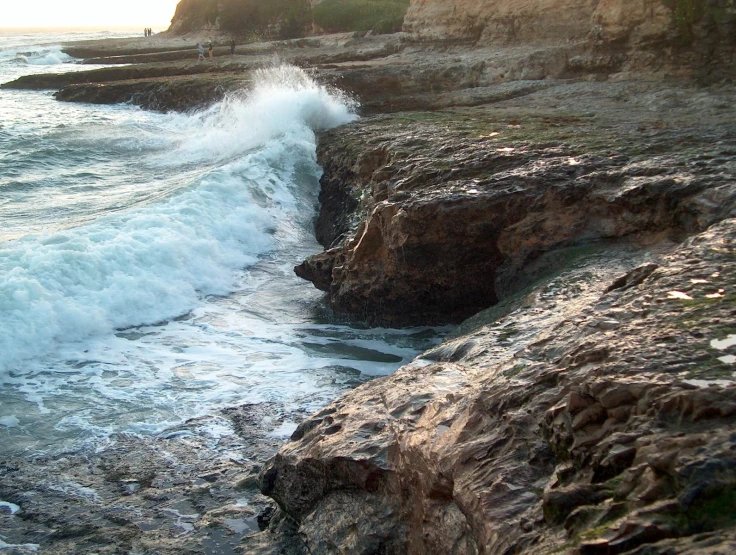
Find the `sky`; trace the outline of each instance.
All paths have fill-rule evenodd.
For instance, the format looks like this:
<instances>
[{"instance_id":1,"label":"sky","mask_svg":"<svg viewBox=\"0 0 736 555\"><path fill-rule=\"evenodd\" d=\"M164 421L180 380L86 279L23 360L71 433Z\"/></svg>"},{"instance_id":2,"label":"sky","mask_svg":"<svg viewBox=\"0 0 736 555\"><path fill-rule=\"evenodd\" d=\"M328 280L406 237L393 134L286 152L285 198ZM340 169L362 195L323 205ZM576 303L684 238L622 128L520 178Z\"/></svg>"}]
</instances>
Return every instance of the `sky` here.
<instances>
[{"instance_id":1,"label":"sky","mask_svg":"<svg viewBox=\"0 0 736 555\"><path fill-rule=\"evenodd\" d=\"M0 28L19 27L121 27L133 26L167 28L174 13L178 0L3 0L0 10Z\"/></svg>"}]
</instances>

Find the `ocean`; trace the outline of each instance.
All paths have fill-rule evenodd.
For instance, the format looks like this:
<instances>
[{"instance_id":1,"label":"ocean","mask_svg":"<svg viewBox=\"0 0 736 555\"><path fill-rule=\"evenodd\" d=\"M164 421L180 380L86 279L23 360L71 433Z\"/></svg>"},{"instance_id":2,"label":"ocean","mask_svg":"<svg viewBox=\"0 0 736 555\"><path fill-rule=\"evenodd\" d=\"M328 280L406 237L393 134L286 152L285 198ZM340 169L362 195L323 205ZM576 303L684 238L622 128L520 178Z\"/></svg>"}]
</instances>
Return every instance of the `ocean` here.
<instances>
[{"instance_id":1,"label":"ocean","mask_svg":"<svg viewBox=\"0 0 736 555\"><path fill-rule=\"evenodd\" d=\"M248 403L265 403L312 412L372 376L388 374L440 340L442 329L371 329L339 323L325 308L322 294L293 274L293 266L320 249L312 234L321 171L316 161L316 132L356 120L357 105L339 93L321 86L296 67L276 66L260 71L253 88L192 114L158 114L127 105L102 106L56 102L51 92L0 90L0 442L0 456L26 457L103 449L121 434L155 436L191 418L218 414L222 408ZM62 42L138 35L138 31L0 31L0 83L28 74L86 69L61 51ZM219 423L200 433L216 436L232 433L227 419L213 420ZM275 422L272 434L287 439L298 422Z\"/></svg>"}]
</instances>

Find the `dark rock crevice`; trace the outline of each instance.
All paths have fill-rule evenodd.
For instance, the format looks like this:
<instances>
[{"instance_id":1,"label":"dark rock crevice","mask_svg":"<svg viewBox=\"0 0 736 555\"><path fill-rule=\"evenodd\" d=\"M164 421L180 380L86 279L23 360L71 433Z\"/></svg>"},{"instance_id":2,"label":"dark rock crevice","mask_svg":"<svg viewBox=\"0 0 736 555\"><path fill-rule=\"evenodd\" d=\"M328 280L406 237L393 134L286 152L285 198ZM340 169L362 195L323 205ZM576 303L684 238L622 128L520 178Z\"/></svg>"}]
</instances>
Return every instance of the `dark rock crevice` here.
<instances>
[{"instance_id":1,"label":"dark rock crevice","mask_svg":"<svg viewBox=\"0 0 736 555\"><path fill-rule=\"evenodd\" d=\"M371 553L380 544L385 553L650 553L665 545L679 553L697 553L704 534L709 534L713 552L725 553L734 546L736 515L731 497L736 478L732 457L736 412L733 376L715 348L701 337L722 337L733 332L728 315L733 312L733 295L715 296L711 291L731 291L733 279L735 219L713 225L675 249L644 252L635 246L607 248L608 256L586 255L560 274L540 283L513 312L439 348L452 355L453 362L431 362L448 358L429 354L389 376L362 385L302 425L302 431L279 453L266 470L269 491L279 491L279 503L286 511L309 490L308 514L300 513L299 529L306 542L328 553ZM369 468L385 477L380 488L371 488L353 472L326 470L332 460L353 469ZM369 539L372 526L377 530L405 531L406 543L386 546ZM304 467L319 468L316 489L292 486L312 483ZM343 533L361 519L366 524L355 537ZM311 514L330 510L331 522L311 520ZM657 252L657 264L645 261Z\"/></svg>"},{"instance_id":2,"label":"dark rock crevice","mask_svg":"<svg viewBox=\"0 0 736 555\"><path fill-rule=\"evenodd\" d=\"M329 249L299 264L296 273L328 293L333 310L373 324L397 325L458 322L525 286L519 279L529 265L548 251L636 236L647 242L662 233L677 241L731 214L734 194L730 181L733 169L725 157L703 158L697 144L708 145L711 133L688 128L689 145L676 129L644 131L646 123L633 130L600 114L595 119L563 114L518 117L503 109L483 108L368 118L321 136L318 157L323 169L320 215L317 222L318 237ZM733 129L720 135L723 154L733 147ZM539 92L540 96L553 96L554 88ZM570 142L569 129L580 134ZM625 142L635 138L646 145Z\"/></svg>"}]
</instances>

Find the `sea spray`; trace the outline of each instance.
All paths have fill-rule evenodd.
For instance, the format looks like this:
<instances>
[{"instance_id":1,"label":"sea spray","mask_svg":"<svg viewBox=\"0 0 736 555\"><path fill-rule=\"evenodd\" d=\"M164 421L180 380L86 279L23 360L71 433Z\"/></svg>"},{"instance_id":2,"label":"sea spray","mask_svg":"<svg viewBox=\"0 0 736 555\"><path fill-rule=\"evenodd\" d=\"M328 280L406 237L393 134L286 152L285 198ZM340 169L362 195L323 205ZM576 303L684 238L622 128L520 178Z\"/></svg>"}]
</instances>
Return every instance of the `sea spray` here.
<instances>
[{"instance_id":1,"label":"sea spray","mask_svg":"<svg viewBox=\"0 0 736 555\"><path fill-rule=\"evenodd\" d=\"M355 119L354 104L339 93L314 83L303 71L285 66L261 71L249 89L197 114L158 114L127 105L103 106L55 102L49 92L0 90L0 152L0 282L4 287L0 304L0 431L4 439L0 454L29 455L104 449L125 434L172 436L172 427L200 417L211 423L201 428L208 445L233 432L219 411L244 404L267 408L268 413L294 416L253 424L285 434L296 421L371 375L387 374L437 342L432 330L361 329L332 323L321 307L322 293L294 275L293 266L320 249L312 228L319 186L314 131ZM28 73L59 71L59 65L32 66L0 58L0 83ZM66 39L45 35L34 45L11 38L17 52L39 52ZM64 64L64 72L90 66ZM0 37L0 52L9 44Z\"/></svg>"},{"instance_id":2,"label":"sea spray","mask_svg":"<svg viewBox=\"0 0 736 555\"><path fill-rule=\"evenodd\" d=\"M18 53L16 57L17 61L31 65L40 65L38 66L55 65L69 63L73 61L72 57L62 52L61 47L52 47L47 50L43 50L39 52L30 52Z\"/></svg>"},{"instance_id":3,"label":"sea spray","mask_svg":"<svg viewBox=\"0 0 736 555\"><path fill-rule=\"evenodd\" d=\"M301 68L288 65L279 65L275 67L253 71L253 89L229 95L220 103L193 115L171 114L171 125L186 134L178 149L180 154L186 153L192 161L220 161L230 159L262 144L267 141L287 134L314 144L313 131L328 129L357 119L357 102L342 92L317 83Z\"/></svg>"},{"instance_id":4,"label":"sea spray","mask_svg":"<svg viewBox=\"0 0 736 555\"><path fill-rule=\"evenodd\" d=\"M53 354L60 345L110 333L119 329L164 321L182 314L199 305L206 295L224 295L235 288L239 270L252 264L286 238L278 231L299 215L312 209L294 188L295 174L307 168L317 176L313 130L327 128L355 119L352 103L314 82L301 69L283 66L259 72L252 90L245 98L234 97L195 115L171 115L167 126L172 134L172 150L166 155L156 154L161 165L185 165L205 161L211 168L165 198L147 205L105 215L88 224L53 233L30 236L0 245L0 376L11 370L19 371L23 360Z\"/></svg>"},{"instance_id":5,"label":"sea spray","mask_svg":"<svg viewBox=\"0 0 736 555\"><path fill-rule=\"evenodd\" d=\"M48 46L31 50L9 46L0 50L0 63L11 63L24 65L45 66L49 66L69 63L73 61L72 57L63 52L61 46Z\"/></svg>"}]
</instances>

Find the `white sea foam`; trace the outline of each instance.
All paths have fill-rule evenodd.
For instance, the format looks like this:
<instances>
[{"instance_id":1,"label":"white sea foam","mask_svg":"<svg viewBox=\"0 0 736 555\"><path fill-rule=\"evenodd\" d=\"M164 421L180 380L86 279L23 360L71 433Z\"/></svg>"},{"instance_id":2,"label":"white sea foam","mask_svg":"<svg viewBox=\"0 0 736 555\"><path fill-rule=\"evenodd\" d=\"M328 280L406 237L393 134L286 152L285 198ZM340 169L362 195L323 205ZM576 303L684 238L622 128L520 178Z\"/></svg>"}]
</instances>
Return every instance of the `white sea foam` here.
<instances>
[{"instance_id":1,"label":"white sea foam","mask_svg":"<svg viewBox=\"0 0 736 555\"><path fill-rule=\"evenodd\" d=\"M224 456L235 456L220 439L231 432L229 423L214 415L219 407L261 403L283 407L283 415L266 429L325 405L341 391L362 381L361 374L387 374L434 343L424 332L415 330L362 330L326 323L318 309L322 294L293 274L293 265L319 249L311 233L320 171L316 163L314 131L355 119L350 100L311 81L302 70L280 66L261 73L249 91L195 115L156 114L131 107L56 103L47 94L19 92L0 94L0 109L5 115L0 140L10 156L0 160L0 187L7 184L0 217L7 225L0 232L0 417L5 450L12 454L47 453L115 444L118 432L176 438L183 433L201 436ZM0 60L0 82L27 73L58 71L55 66L29 66ZM204 416L201 426L181 428L183 421ZM68 65L65 71L90 66Z\"/></svg>"},{"instance_id":2,"label":"white sea foam","mask_svg":"<svg viewBox=\"0 0 736 555\"><path fill-rule=\"evenodd\" d=\"M45 46L31 49L23 48L9 48L0 50L0 63L7 62L13 62L17 64L40 66L65 64L73 61L72 57L63 52L61 46Z\"/></svg>"},{"instance_id":3,"label":"white sea foam","mask_svg":"<svg viewBox=\"0 0 736 555\"><path fill-rule=\"evenodd\" d=\"M33 552L37 552L40 547L40 544L9 544L4 541L3 536L0 536L0 550L13 550L14 553Z\"/></svg>"},{"instance_id":4,"label":"white sea foam","mask_svg":"<svg viewBox=\"0 0 736 555\"><path fill-rule=\"evenodd\" d=\"M276 428L269 433L269 436L276 438L283 438L285 439L290 437L298 427L296 423L288 421L285 421Z\"/></svg>"},{"instance_id":5,"label":"white sea foam","mask_svg":"<svg viewBox=\"0 0 736 555\"><path fill-rule=\"evenodd\" d=\"M232 95L210 108L194 115L171 115L171 127L187 132L179 147L179 155L188 155L191 161L216 161L227 160L248 150L259 146L267 139L289 135L306 142L313 148L314 144L311 132L331 128L355 120L355 103L339 91L332 90L315 82L301 69L287 64L267 69L257 70L254 74L254 85L252 90Z\"/></svg>"},{"instance_id":6,"label":"white sea foam","mask_svg":"<svg viewBox=\"0 0 736 555\"><path fill-rule=\"evenodd\" d=\"M199 305L203 296L224 294L234 289L237 270L254 263L259 255L273 248L281 230L305 210L294 187L294 174L305 166L317 173L313 129L335 126L355 117L343 100L311 81L300 69L283 67L262 73L251 94L241 99L234 98L195 116L170 116L180 141L168 156L179 164L219 158L227 162L198 178L194 183L164 201L99 219L89 225L47 235L26 237L0 246L0 371L14 368L23 360L52 352L61 345L136 325L155 323L178 316Z\"/></svg>"},{"instance_id":7,"label":"white sea foam","mask_svg":"<svg viewBox=\"0 0 736 555\"><path fill-rule=\"evenodd\" d=\"M0 425L1 425L7 428L13 428L18 426L20 422L18 418L14 415L0 417Z\"/></svg>"},{"instance_id":8,"label":"white sea foam","mask_svg":"<svg viewBox=\"0 0 736 555\"><path fill-rule=\"evenodd\" d=\"M62 51L60 46L50 48L30 53L24 53L18 54L17 58L21 61L30 65L57 65L70 62L74 59Z\"/></svg>"},{"instance_id":9,"label":"white sea foam","mask_svg":"<svg viewBox=\"0 0 736 555\"><path fill-rule=\"evenodd\" d=\"M0 501L0 512L2 512L7 509L7 513L8 511L12 516L20 511L20 507L16 504L4 501Z\"/></svg>"}]
</instances>

